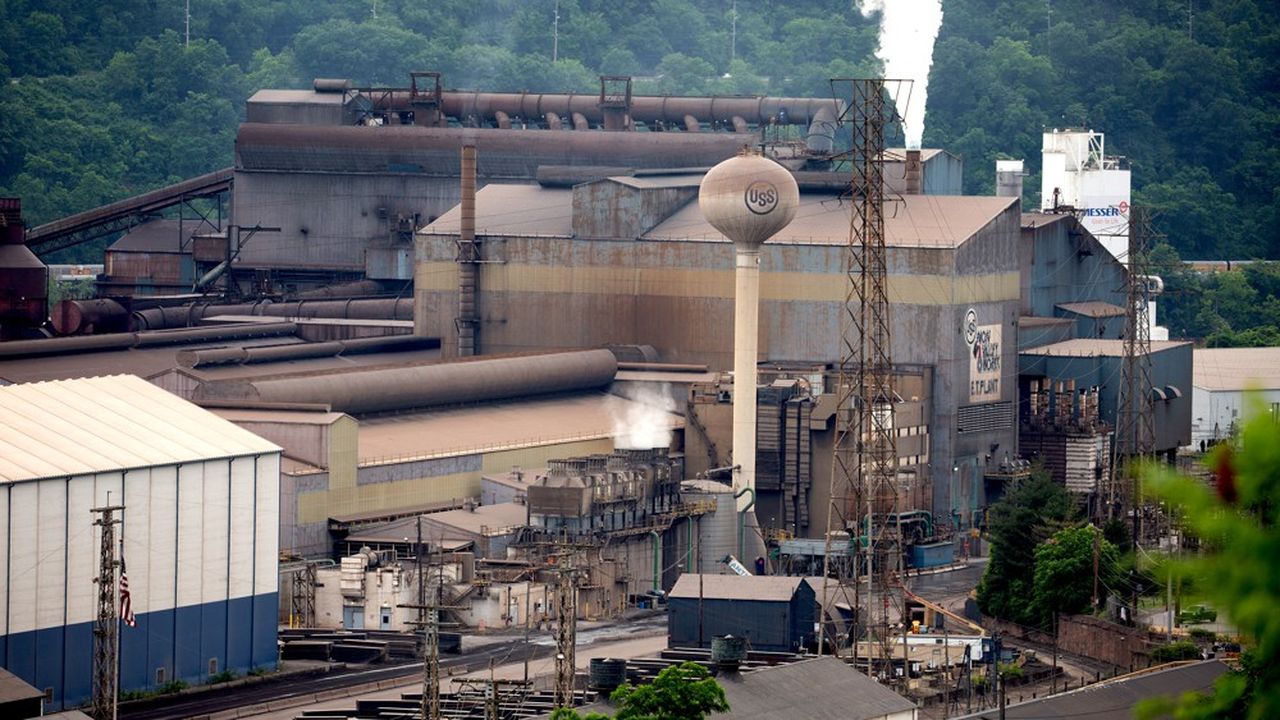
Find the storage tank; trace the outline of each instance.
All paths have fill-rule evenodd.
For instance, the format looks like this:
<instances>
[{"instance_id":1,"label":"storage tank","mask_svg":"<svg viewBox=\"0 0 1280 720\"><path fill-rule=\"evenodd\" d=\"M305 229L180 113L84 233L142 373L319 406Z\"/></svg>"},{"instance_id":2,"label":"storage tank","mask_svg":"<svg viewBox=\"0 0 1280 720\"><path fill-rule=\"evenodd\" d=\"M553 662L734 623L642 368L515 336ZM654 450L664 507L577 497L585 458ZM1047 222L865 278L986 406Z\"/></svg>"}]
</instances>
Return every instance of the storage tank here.
<instances>
[{"instance_id":1,"label":"storage tank","mask_svg":"<svg viewBox=\"0 0 1280 720\"><path fill-rule=\"evenodd\" d=\"M47 268L25 244L20 200L16 198L0 198L0 339L26 336L45 322L47 315Z\"/></svg>"}]
</instances>

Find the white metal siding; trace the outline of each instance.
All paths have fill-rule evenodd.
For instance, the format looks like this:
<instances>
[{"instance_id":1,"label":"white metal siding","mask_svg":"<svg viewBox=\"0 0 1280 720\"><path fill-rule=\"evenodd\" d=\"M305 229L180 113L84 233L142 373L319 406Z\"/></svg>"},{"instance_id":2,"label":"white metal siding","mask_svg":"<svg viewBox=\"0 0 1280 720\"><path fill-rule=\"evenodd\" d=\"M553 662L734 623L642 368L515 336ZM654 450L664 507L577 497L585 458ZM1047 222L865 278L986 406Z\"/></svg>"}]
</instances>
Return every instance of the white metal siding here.
<instances>
[{"instance_id":1,"label":"white metal siding","mask_svg":"<svg viewBox=\"0 0 1280 720\"><path fill-rule=\"evenodd\" d=\"M173 607L176 595L177 566L176 555L178 532L178 485L177 480L179 469L175 466L151 468L149 488L150 512L143 517L149 537L147 551L133 560L142 566L132 572L131 586L143 582L146 593L143 610L150 612ZM132 522L125 532L132 534Z\"/></svg>"}]
</instances>

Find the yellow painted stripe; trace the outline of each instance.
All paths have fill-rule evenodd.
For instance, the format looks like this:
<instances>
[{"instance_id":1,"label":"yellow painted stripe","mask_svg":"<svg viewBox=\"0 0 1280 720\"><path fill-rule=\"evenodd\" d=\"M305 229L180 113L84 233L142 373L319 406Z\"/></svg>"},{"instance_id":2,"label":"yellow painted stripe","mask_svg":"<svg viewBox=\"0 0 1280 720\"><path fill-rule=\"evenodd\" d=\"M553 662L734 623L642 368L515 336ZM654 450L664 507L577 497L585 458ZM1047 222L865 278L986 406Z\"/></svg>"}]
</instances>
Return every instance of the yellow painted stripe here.
<instances>
[{"instance_id":1,"label":"yellow painted stripe","mask_svg":"<svg viewBox=\"0 0 1280 720\"><path fill-rule=\"evenodd\" d=\"M704 298L732 298L734 285L733 271L729 269L587 267L555 267L536 265L492 265L483 267L479 284L481 292L590 294ZM1018 300L1020 291L1018 271L977 275L893 275L887 280L890 303L918 305L947 305ZM843 300L846 280L844 275L791 272L763 272L761 294L763 300L780 301L834 302ZM417 291L457 291L456 265L448 262L419 263L416 275Z\"/></svg>"}]
</instances>

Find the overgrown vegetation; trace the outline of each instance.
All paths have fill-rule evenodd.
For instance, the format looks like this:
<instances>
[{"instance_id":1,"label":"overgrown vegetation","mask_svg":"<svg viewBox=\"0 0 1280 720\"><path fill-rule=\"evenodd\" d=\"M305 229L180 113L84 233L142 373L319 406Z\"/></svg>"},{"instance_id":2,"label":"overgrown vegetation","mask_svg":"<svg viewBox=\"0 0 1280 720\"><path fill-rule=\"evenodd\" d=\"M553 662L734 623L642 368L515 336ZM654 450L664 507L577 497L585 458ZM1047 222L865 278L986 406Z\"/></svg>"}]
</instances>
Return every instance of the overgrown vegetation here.
<instances>
[{"instance_id":1,"label":"overgrown vegetation","mask_svg":"<svg viewBox=\"0 0 1280 720\"><path fill-rule=\"evenodd\" d=\"M1187 693L1177 702L1151 702L1142 709L1146 717L1159 717L1176 709L1178 719L1245 718L1252 720L1280 717L1280 616L1275 612L1280 599L1280 568L1274 561L1280 551L1280 426L1255 402L1236 451L1232 445L1218 445L1211 462L1215 469L1216 490L1162 468L1150 468L1144 486L1183 512L1190 530L1207 548L1205 554L1180 563L1177 574L1190 579L1194 587L1229 617L1248 645L1241 657L1241 669L1221 677L1210 694Z\"/></svg>"},{"instance_id":2,"label":"overgrown vegetation","mask_svg":"<svg viewBox=\"0 0 1280 720\"><path fill-rule=\"evenodd\" d=\"M826 97L830 78L876 74L877 17L864 18L848 0L737 3L736 41L731 2L559 0L557 61L552 63L554 0L343 1L333 0L212 0L191 5L191 43L183 42L183 4L128 0L97 4L54 0L0 0L0 194L19 194L35 224L230 164L235 130L246 96L263 87L308 87L313 77L348 77L361 84L404 85L410 70L439 69L450 86L503 91L592 91L599 73L635 74L637 93L763 93ZM946 0L932 71L924 142L965 156L967 192L990 194L996 157L1023 157L1037 169L1042 127L1087 126L1107 133L1108 149L1132 158L1137 200L1161 208L1157 223L1185 258L1280 258L1280 245L1274 242L1280 204L1280 145L1276 144L1280 17L1259 0L1207 0L1193 4L1055 1L1050 15L1034 3ZM101 244L64 254L69 262L98 258ZM1037 174L1025 182L1029 200L1039 189Z\"/></svg>"},{"instance_id":3,"label":"overgrown vegetation","mask_svg":"<svg viewBox=\"0 0 1280 720\"><path fill-rule=\"evenodd\" d=\"M714 713L726 712L730 709L723 689L704 667L692 662L685 662L662 670L652 683L638 686L627 684L616 689L609 698L618 709L612 720L703 720ZM610 716L593 712L584 716L572 709L561 708L552 713L551 720L609 720Z\"/></svg>"}]
</instances>

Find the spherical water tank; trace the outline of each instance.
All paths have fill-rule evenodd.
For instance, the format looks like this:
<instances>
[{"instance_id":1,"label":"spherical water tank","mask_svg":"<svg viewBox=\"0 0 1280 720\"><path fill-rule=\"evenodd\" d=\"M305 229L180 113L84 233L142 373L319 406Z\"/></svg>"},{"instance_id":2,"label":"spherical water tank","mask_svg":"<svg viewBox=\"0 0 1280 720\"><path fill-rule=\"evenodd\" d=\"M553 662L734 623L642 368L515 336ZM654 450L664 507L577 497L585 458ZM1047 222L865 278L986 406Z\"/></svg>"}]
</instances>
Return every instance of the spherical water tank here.
<instances>
[{"instance_id":1,"label":"spherical water tank","mask_svg":"<svg viewBox=\"0 0 1280 720\"><path fill-rule=\"evenodd\" d=\"M712 168L703 179L699 192L699 206L709 223L735 243L739 250L754 250L786 226L794 218L799 202L799 192L795 179L788 170L776 162L757 154L744 153L724 161Z\"/></svg>"}]
</instances>

